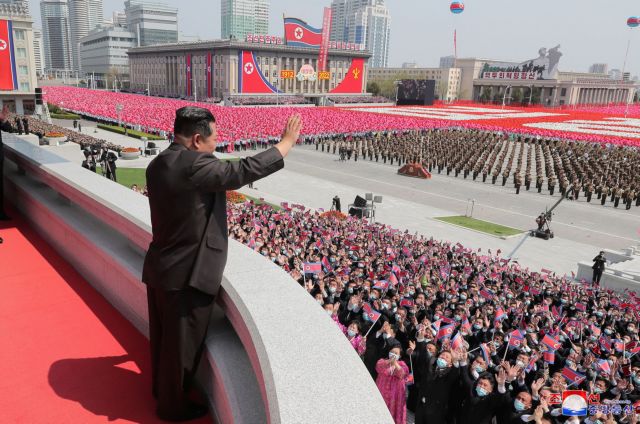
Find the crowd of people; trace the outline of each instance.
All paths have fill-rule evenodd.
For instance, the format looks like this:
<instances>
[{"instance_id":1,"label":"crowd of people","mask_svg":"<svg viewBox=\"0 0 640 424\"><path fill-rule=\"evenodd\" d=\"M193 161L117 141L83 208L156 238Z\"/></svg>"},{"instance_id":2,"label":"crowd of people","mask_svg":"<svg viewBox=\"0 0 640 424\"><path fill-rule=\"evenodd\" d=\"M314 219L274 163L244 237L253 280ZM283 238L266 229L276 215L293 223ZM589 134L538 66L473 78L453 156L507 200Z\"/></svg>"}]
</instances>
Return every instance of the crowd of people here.
<instances>
[{"instance_id":1,"label":"crowd of people","mask_svg":"<svg viewBox=\"0 0 640 424\"><path fill-rule=\"evenodd\" d=\"M535 189L539 194L544 190L553 196L556 191L573 200L578 200L582 195L588 203L593 199L602 204L609 202L616 208L621 206L627 209L640 204L640 150L634 147L608 146L602 144L543 139L474 130L449 128L419 131L386 132L315 138L316 150L339 155L342 160L366 160L401 165L408 163L420 163L430 172L444 173L474 180L490 181L494 184L512 184L518 194L523 190Z\"/></svg>"},{"instance_id":2,"label":"crowd of people","mask_svg":"<svg viewBox=\"0 0 640 424\"><path fill-rule=\"evenodd\" d=\"M327 99L335 104L357 104L378 103L387 104L392 102L388 98L380 96L329 96Z\"/></svg>"},{"instance_id":3,"label":"crowd of people","mask_svg":"<svg viewBox=\"0 0 640 424\"><path fill-rule=\"evenodd\" d=\"M44 138L47 134L63 134L67 139L67 141L78 144L82 149L103 148L115 151L121 151L123 147L102 139L96 138L88 134L68 129L58 125L48 123L33 116L26 116L10 114L8 122L16 133L21 134L24 132L27 134L31 133L37 135L40 139Z\"/></svg>"},{"instance_id":4,"label":"crowd of people","mask_svg":"<svg viewBox=\"0 0 640 424\"><path fill-rule=\"evenodd\" d=\"M302 96L288 95L281 95L275 96L247 96L246 97L238 96L229 98L233 105L241 106L262 105L286 105L307 104L311 104L308 100Z\"/></svg>"},{"instance_id":5,"label":"crowd of people","mask_svg":"<svg viewBox=\"0 0 640 424\"><path fill-rule=\"evenodd\" d=\"M615 292L546 271L532 271L501 257L501 251L470 250L463 246L397 230L388 226L330 212L315 212L298 205L283 204L281 211L267 205L228 202L229 236L243 243L286 270L336 322L375 380L397 424L405 422L407 409L415 413L416 423L504 423L563 423L579 422L562 414L559 396L566 389L583 389L599 397L599 405L589 407L589 423L637 423L634 407L640 398L640 371L638 325L639 298L632 292Z\"/></svg>"}]
</instances>

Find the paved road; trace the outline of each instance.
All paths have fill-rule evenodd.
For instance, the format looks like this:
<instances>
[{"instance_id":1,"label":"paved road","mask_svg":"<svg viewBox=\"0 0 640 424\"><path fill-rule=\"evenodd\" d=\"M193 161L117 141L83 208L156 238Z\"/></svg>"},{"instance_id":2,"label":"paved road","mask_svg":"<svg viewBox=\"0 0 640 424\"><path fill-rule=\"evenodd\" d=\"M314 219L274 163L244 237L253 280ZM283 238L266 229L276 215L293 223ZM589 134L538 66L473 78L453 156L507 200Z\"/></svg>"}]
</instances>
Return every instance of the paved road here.
<instances>
[{"instance_id":1,"label":"paved road","mask_svg":"<svg viewBox=\"0 0 640 424\"><path fill-rule=\"evenodd\" d=\"M435 175L430 181L397 176L397 167L364 161L340 163L335 156L316 152L312 147L298 147L287 156L285 169L255 184L257 190L241 189L247 194L263 197L268 201L277 202L286 201L304 204L309 207L330 209L332 197L337 194L341 197L344 210L356 195L368 192L383 196L383 202L378 208L375 220L405 230L414 231L440 239L460 242L469 247L495 250L501 249L504 255L510 253L523 238L519 236L505 240L446 224L432 218L439 216L464 215L469 198L476 199L474 217L522 229L534 227L537 214L560 198L529 192L516 195L512 187L495 186L458 178ZM533 269L547 268L566 274L576 270L578 261L591 259L600 248L620 249L636 244L635 231L640 225L640 210L626 211L583 202L564 201L558 208L552 224L557 237L549 242L528 237L515 256L520 263ZM253 155L254 151L235 153L240 156Z\"/></svg>"},{"instance_id":2,"label":"paved road","mask_svg":"<svg viewBox=\"0 0 640 424\"><path fill-rule=\"evenodd\" d=\"M534 228L536 216L560 199L559 195L551 196L523 189L517 196L511 183L504 187L500 186L501 177L496 185L481 182L481 177L475 182L471 179L435 174L431 180L412 179L396 174L398 167L367 161L338 162L337 156L316 152L315 148L303 147L294 150L286 160L288 170L330 181L362 186L376 194L394 197L436 207L457 214L464 215L469 199L475 199L474 217L522 229ZM617 249L627 247L637 241L640 224L640 208L633 207L629 211L611 206L601 206L594 198L589 204L583 196L577 201L564 200L555 211L552 226L557 235L572 241Z\"/></svg>"}]
</instances>

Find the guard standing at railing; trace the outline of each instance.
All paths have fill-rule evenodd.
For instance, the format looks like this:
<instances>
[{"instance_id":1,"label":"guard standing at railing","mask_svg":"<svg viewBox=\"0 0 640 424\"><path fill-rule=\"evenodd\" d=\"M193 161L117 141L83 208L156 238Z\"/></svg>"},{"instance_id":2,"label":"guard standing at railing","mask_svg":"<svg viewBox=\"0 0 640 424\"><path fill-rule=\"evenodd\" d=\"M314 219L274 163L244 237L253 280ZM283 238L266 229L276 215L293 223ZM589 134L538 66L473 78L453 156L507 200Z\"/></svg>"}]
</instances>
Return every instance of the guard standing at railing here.
<instances>
[{"instance_id":1,"label":"guard standing at railing","mask_svg":"<svg viewBox=\"0 0 640 424\"><path fill-rule=\"evenodd\" d=\"M6 104L0 113L0 221L9 220L10 218L6 213L4 209L4 181L3 172L4 154L2 138L2 131L9 132L13 132L13 129L8 120L9 116L9 112Z\"/></svg>"},{"instance_id":2,"label":"guard standing at railing","mask_svg":"<svg viewBox=\"0 0 640 424\"><path fill-rule=\"evenodd\" d=\"M299 115L290 116L280 142L266 151L236 162L222 162L213 156L217 142L215 119L209 110L195 107L185 107L177 110L174 126L175 141L151 162L146 171L153 237L144 262L142 280L147 286L152 374L152 392L157 401L157 413L160 418L172 421L183 421L206 415L207 408L191 398L195 376L204 347L205 338L215 298L219 290L227 257L228 238L226 204L226 190L236 189L276 172L284 167L283 159L299 138L302 123Z\"/></svg>"}]
</instances>

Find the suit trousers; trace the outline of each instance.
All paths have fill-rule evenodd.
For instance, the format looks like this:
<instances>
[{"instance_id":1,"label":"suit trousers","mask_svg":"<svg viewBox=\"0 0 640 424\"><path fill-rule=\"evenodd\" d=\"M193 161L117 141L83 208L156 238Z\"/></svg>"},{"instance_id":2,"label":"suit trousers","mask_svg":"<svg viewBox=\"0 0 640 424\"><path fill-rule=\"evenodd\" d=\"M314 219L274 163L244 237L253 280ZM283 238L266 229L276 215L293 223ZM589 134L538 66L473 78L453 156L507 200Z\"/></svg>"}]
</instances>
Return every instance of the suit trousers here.
<instances>
[{"instance_id":1,"label":"suit trousers","mask_svg":"<svg viewBox=\"0 0 640 424\"><path fill-rule=\"evenodd\" d=\"M180 414L189 408L188 392L191 388L204 348L204 343L214 303L215 297L190 287L180 290L163 290L147 286L147 292L149 311L149 326L152 373L152 392L157 401L157 411L159 415L166 417Z\"/></svg>"}]
</instances>

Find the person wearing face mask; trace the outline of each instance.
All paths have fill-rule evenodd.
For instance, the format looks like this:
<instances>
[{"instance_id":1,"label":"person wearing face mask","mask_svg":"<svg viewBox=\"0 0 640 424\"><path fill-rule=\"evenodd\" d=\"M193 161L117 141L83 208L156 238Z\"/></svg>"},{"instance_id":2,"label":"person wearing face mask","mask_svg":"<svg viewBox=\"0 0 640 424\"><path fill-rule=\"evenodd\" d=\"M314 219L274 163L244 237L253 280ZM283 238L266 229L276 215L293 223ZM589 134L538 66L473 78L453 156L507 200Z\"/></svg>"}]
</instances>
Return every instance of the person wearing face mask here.
<instances>
[{"instance_id":1,"label":"person wearing face mask","mask_svg":"<svg viewBox=\"0 0 640 424\"><path fill-rule=\"evenodd\" d=\"M388 358L382 358L377 361L376 366L377 375L376 384L394 420L395 424L406 424L406 379L409 373L409 369L405 362L401 360L401 350L400 346L396 346L389 351Z\"/></svg>"},{"instance_id":2,"label":"person wearing face mask","mask_svg":"<svg viewBox=\"0 0 640 424\"><path fill-rule=\"evenodd\" d=\"M390 324L384 317L380 317L375 323L363 326L362 332L369 333L366 340L366 351L364 355L364 363L374 380L377 378L376 364L379 359L384 357L383 352L385 346L391 330ZM365 317L367 313L363 313L363 317ZM387 348L386 352L388 353L389 349Z\"/></svg>"},{"instance_id":3,"label":"person wearing face mask","mask_svg":"<svg viewBox=\"0 0 640 424\"><path fill-rule=\"evenodd\" d=\"M520 391L516 396L513 402L505 404L498 418L498 424L521 424L526 415L531 415L533 412L533 403L531 394L526 391Z\"/></svg>"},{"instance_id":4,"label":"person wearing face mask","mask_svg":"<svg viewBox=\"0 0 640 424\"><path fill-rule=\"evenodd\" d=\"M460 422L464 423L483 424L490 424L494 416L510 404L510 398L505 387L506 377L506 371L501 367L495 380L491 375L485 374L480 377L477 382L473 382L469 376L469 373L462 373L465 398L463 404Z\"/></svg>"},{"instance_id":5,"label":"person wearing face mask","mask_svg":"<svg viewBox=\"0 0 640 424\"><path fill-rule=\"evenodd\" d=\"M347 327L341 324L338 318L337 309L339 308L335 307L333 315L332 313L332 318L336 323L340 329L347 338L360 357L364 357L363 356L366 350L366 340L360 333L360 323L356 320L351 321Z\"/></svg>"},{"instance_id":6,"label":"person wearing face mask","mask_svg":"<svg viewBox=\"0 0 640 424\"><path fill-rule=\"evenodd\" d=\"M466 361L466 351L459 351L455 353L448 351L442 351L437 357L429 353L424 342L418 343L410 342L410 348L415 368L419 377L417 399L418 399L415 411L415 424L442 424L446 423L451 398L459 380L460 372L466 372L466 362L461 364L462 357Z\"/></svg>"}]
</instances>

